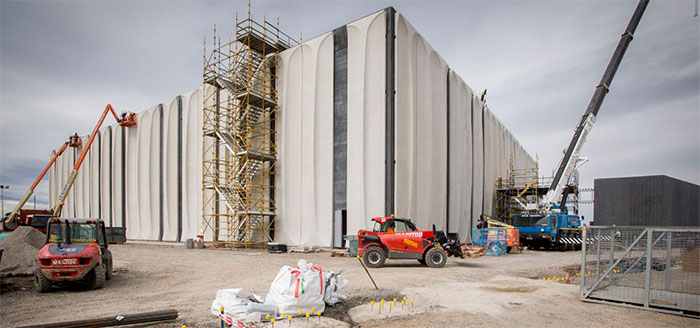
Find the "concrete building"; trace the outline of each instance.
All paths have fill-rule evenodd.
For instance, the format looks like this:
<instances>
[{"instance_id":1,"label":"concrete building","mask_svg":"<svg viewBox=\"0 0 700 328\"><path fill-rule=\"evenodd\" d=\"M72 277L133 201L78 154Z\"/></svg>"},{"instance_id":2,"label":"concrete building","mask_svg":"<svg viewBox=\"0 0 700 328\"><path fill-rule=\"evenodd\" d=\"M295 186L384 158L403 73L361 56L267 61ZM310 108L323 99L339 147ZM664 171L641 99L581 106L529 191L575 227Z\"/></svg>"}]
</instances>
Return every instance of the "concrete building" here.
<instances>
[{"instance_id":1,"label":"concrete building","mask_svg":"<svg viewBox=\"0 0 700 328\"><path fill-rule=\"evenodd\" d=\"M594 218L593 225L608 226L614 225L621 226L653 226L666 227L675 226L700 227L700 186L687 182L663 175L651 176L595 179L594 184Z\"/></svg>"},{"instance_id":2,"label":"concrete building","mask_svg":"<svg viewBox=\"0 0 700 328\"><path fill-rule=\"evenodd\" d=\"M533 168L536 162L472 90L401 14L389 7L297 45L282 46L273 56L262 50L259 66L274 78L255 88L275 88L269 100L264 100L255 119L272 123L270 154L259 154L256 170L249 174L262 177L263 171L276 173L260 178L265 189L258 196L270 205L262 215L270 236L263 239L294 245L341 246L342 235L370 227L369 218L393 214L412 219L419 228L428 229L432 226L468 237L480 214L493 214L496 178L505 178L512 159L513 168ZM222 231L220 216L228 211L228 221L236 220L235 197L214 186L207 176L221 178L223 162L211 158L236 154L233 128L219 131L208 128L208 111L238 102L237 92L213 82L139 113L136 128L103 127L61 215L68 217L101 217L112 226L126 226L128 239L178 241L194 237L203 230L205 239L219 239L221 235L206 230ZM54 202L79 150L66 151L50 171L50 200ZM264 61L274 57L275 68L264 68Z\"/></svg>"}]
</instances>

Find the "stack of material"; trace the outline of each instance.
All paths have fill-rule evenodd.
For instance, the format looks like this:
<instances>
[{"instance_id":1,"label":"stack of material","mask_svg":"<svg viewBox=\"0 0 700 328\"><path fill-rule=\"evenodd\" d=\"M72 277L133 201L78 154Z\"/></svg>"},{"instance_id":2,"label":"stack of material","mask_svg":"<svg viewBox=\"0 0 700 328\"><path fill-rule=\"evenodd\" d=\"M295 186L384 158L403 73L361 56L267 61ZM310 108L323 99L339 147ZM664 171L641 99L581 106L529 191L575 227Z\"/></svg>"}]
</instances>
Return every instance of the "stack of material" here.
<instances>
[{"instance_id":1,"label":"stack of material","mask_svg":"<svg viewBox=\"0 0 700 328\"><path fill-rule=\"evenodd\" d=\"M21 226L0 241L0 249L3 249L2 261L0 264L0 276L6 276L29 275L33 273L34 269L38 267L37 260L39 249L45 245L45 234L33 228L25 226Z\"/></svg>"}]
</instances>

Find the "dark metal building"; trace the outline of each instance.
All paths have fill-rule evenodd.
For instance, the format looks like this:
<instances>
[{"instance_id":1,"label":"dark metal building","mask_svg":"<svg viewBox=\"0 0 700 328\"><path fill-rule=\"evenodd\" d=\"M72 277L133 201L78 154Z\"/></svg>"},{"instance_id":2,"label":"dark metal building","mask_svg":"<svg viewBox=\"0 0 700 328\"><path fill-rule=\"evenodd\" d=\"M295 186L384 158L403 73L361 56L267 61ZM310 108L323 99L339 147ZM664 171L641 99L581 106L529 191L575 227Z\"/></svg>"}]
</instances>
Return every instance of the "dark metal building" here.
<instances>
[{"instance_id":1,"label":"dark metal building","mask_svg":"<svg viewBox=\"0 0 700 328\"><path fill-rule=\"evenodd\" d=\"M700 226L700 186L663 175L653 176L595 179L594 186L594 218L593 225L644 226Z\"/></svg>"}]
</instances>

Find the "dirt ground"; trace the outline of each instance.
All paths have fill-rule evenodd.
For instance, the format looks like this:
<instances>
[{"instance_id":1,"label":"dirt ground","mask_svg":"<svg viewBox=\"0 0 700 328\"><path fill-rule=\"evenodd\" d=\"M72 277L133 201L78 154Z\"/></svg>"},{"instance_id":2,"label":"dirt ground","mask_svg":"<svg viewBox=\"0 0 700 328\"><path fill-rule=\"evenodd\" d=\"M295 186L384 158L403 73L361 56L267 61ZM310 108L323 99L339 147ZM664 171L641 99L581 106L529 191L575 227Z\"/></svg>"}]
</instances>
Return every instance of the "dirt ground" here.
<instances>
[{"instance_id":1,"label":"dirt ground","mask_svg":"<svg viewBox=\"0 0 700 328\"><path fill-rule=\"evenodd\" d=\"M246 288L262 296L266 295L272 280L281 266L294 263L301 258L335 272L341 269L349 284L350 301L344 308L328 310L322 317L309 320L294 318L291 327L317 327L358 325L365 327L481 327L485 326L522 327L614 327L699 327L700 320L678 316L607 305L581 302L578 298L579 285L544 281L542 277L563 277L566 273L565 268L580 264L580 252L526 251L505 256L458 260L451 257L444 268L434 269L423 266L416 261L387 261L386 267L369 270L380 288L377 292L358 260L351 257L331 257L331 252L271 254L260 251L238 251L186 249L180 245L158 245L129 244L111 246L114 258L115 277L101 290L82 290L74 287L41 294L36 292L29 277L3 278L0 282L0 327L6 327L102 317L177 308L181 316L175 321L153 325L159 327L218 327L218 321L209 311L217 289L232 288ZM369 301L404 297L414 300L413 306L396 304L389 310L385 302L381 315L376 305L370 306ZM289 327L289 322L278 323L277 327Z\"/></svg>"}]
</instances>

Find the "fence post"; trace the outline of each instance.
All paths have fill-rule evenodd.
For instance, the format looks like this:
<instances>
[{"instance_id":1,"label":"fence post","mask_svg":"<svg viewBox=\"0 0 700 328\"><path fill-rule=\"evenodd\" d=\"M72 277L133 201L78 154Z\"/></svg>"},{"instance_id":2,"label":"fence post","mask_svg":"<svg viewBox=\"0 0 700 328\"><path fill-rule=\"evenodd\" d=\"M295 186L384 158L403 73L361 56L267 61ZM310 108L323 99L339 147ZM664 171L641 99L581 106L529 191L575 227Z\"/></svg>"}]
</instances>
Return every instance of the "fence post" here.
<instances>
[{"instance_id":1,"label":"fence post","mask_svg":"<svg viewBox=\"0 0 700 328\"><path fill-rule=\"evenodd\" d=\"M600 277L601 254L601 237L602 239L601 231L602 230L598 229L597 238L597 254L596 273L595 272L596 277Z\"/></svg>"},{"instance_id":2,"label":"fence post","mask_svg":"<svg viewBox=\"0 0 700 328\"><path fill-rule=\"evenodd\" d=\"M666 265L665 270L666 268L665 283L665 290L669 291L670 287L670 273L671 267L672 245L672 240L671 242L672 235L671 231L667 231L667 248Z\"/></svg>"},{"instance_id":3,"label":"fence post","mask_svg":"<svg viewBox=\"0 0 700 328\"><path fill-rule=\"evenodd\" d=\"M586 260L587 244L587 231L588 229L585 225L582 230L582 240L581 259L580 282L580 299L583 300L584 298L585 280L586 266L587 258Z\"/></svg>"},{"instance_id":4,"label":"fence post","mask_svg":"<svg viewBox=\"0 0 700 328\"><path fill-rule=\"evenodd\" d=\"M645 277L644 298L644 307L649 307L650 303L650 285L651 273L652 255L653 233L652 229L647 228L647 241L646 254L647 258L646 259Z\"/></svg>"}]
</instances>

